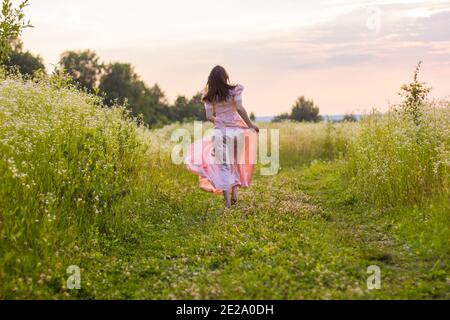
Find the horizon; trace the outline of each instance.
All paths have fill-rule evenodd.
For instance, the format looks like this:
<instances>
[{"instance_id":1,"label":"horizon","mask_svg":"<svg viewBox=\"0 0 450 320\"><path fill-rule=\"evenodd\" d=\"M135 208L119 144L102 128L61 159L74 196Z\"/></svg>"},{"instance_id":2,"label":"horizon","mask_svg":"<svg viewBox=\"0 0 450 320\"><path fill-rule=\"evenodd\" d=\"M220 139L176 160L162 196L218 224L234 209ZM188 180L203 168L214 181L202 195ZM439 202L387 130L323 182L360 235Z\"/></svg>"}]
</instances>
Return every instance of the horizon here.
<instances>
[{"instance_id":1,"label":"horizon","mask_svg":"<svg viewBox=\"0 0 450 320\"><path fill-rule=\"evenodd\" d=\"M216 3L199 0L187 3L179 0L140 3L131 0L125 4L118 1L93 1L82 0L75 2L43 0L31 2L24 12L35 28L25 30L22 37L25 49L42 56L47 67L57 64L60 54L67 50L91 49L99 55L102 61L132 63L137 74L150 86L157 82L171 102L179 95L191 96L202 89L211 68L219 63L229 71L231 81L245 85L244 106L257 115L274 115L289 111L296 99L302 95L314 100L322 114L364 113L375 107L382 111L387 110L389 104L398 102L398 94L401 85L412 80L414 69L419 60L423 61L420 78L432 87L431 97L444 97L449 95L447 84L450 74L450 1L368 1L323 0L312 3L300 3L288 0L278 1L271 0L262 4L257 1Z\"/></svg>"},{"instance_id":2,"label":"horizon","mask_svg":"<svg viewBox=\"0 0 450 320\"><path fill-rule=\"evenodd\" d=\"M342 118L346 115L351 115L357 117L358 120L362 117L366 115L367 114L361 113L350 113L344 114L346 113L338 114L323 114L319 113L319 116L322 117L322 120L338 120ZM255 115L255 120L258 122L269 122L274 119L277 115L277 114L273 115Z\"/></svg>"}]
</instances>

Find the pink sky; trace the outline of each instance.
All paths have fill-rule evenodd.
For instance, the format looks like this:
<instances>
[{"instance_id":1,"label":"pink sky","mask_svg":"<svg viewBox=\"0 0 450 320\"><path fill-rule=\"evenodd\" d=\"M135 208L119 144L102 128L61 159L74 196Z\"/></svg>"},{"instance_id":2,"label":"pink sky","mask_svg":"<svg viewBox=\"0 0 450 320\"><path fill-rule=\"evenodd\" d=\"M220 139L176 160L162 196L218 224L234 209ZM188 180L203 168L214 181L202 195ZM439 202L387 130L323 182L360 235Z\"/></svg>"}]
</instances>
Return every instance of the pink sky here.
<instances>
[{"instance_id":1,"label":"pink sky","mask_svg":"<svg viewBox=\"0 0 450 320\"><path fill-rule=\"evenodd\" d=\"M374 107L385 111L389 102L396 102L400 85L411 80L415 64L423 59L421 78L433 87L432 96L442 97L450 95L450 1L373 1L323 0L317 1L269 0L263 2L255 0L242 1L232 0L225 2L198 0L189 1L175 0L156 1L80 0L76 1L46 0L33 1L25 12L36 28L27 30L22 37L26 48L43 56L49 68L57 62L61 53L66 50L93 49L106 61L128 62L134 65L137 73L150 85L158 83L172 102L178 94L190 96L203 87L210 69L218 63L227 68L233 81L245 85L245 106L259 116L272 115L289 110L297 97L303 95L313 99L320 108L322 114L337 114L368 111Z\"/></svg>"}]
</instances>

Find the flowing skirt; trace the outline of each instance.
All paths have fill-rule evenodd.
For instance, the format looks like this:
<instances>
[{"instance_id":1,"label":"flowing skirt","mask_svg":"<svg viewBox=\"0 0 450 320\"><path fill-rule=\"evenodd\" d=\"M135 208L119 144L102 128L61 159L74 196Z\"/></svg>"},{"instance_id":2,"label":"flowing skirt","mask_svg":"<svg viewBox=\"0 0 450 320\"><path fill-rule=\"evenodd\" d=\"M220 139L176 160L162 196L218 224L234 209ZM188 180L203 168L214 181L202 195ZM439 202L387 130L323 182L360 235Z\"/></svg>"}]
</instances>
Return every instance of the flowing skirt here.
<instances>
[{"instance_id":1,"label":"flowing skirt","mask_svg":"<svg viewBox=\"0 0 450 320\"><path fill-rule=\"evenodd\" d=\"M218 194L225 190L229 190L235 186L242 187L247 187L250 185L256 161L256 153L257 133L253 130L236 127L237 128L225 128L215 129L213 134L198 140L189 146L187 155L184 160L188 170L198 175L200 188L208 192L212 192Z\"/></svg>"}]
</instances>

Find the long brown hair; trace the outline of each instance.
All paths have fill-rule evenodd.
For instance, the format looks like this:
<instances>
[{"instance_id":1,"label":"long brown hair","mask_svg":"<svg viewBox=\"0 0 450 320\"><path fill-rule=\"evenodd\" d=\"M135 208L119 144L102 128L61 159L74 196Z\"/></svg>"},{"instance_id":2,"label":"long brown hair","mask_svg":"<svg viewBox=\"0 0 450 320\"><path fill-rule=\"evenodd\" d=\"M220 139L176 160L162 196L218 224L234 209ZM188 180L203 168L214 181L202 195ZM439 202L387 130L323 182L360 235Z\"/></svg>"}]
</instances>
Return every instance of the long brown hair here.
<instances>
[{"instance_id":1,"label":"long brown hair","mask_svg":"<svg viewBox=\"0 0 450 320\"><path fill-rule=\"evenodd\" d=\"M207 91L203 98L204 102L215 103L219 103L225 101L230 97L230 93L236 86L229 84L229 77L225 69L221 66L217 64L212 70L208 78L207 85L206 89Z\"/></svg>"}]
</instances>

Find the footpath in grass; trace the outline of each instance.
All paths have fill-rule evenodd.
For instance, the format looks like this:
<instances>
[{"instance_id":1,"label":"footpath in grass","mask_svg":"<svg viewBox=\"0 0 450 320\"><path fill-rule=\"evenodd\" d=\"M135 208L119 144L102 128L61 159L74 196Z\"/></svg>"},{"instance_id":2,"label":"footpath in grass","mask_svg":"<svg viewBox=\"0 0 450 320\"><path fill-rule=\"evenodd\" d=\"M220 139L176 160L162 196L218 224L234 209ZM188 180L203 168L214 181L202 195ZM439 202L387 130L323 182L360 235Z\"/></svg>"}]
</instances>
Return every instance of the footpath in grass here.
<instances>
[{"instance_id":1,"label":"footpath in grass","mask_svg":"<svg viewBox=\"0 0 450 320\"><path fill-rule=\"evenodd\" d=\"M149 197L131 199L134 218L127 222L128 237L108 237L80 262L84 265L82 289L69 295L80 298L185 299L248 299L399 298L445 298L447 293L446 271L447 251L439 244L440 238L434 240L437 244L431 253L424 243L409 241L408 230L415 231L401 212L382 212L359 204L343 186L338 174L339 164L314 163L311 167L286 169L275 176L256 178L252 187L242 192L240 204L231 210L221 211L221 199L197 190L193 176L178 175L184 190L171 190L165 185L166 193L156 200ZM367 268L372 264L381 268L381 290L367 289ZM411 224L421 223L414 220Z\"/></svg>"}]
</instances>

